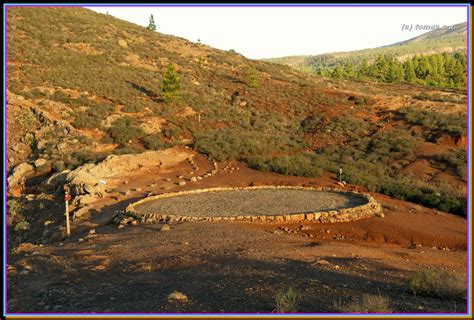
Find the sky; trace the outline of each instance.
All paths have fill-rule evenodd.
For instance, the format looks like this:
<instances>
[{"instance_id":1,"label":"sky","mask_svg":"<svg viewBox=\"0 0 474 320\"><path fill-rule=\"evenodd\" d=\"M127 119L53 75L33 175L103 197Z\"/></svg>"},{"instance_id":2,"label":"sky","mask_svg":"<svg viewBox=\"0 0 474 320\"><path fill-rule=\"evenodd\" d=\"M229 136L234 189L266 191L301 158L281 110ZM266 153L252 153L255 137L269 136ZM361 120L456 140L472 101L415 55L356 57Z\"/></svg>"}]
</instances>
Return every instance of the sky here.
<instances>
[{"instance_id":1,"label":"sky","mask_svg":"<svg viewBox=\"0 0 474 320\"><path fill-rule=\"evenodd\" d=\"M251 59L257 59L297 55L312 55L331 52L356 50L387 45L412 38L428 31L416 30L416 26L447 26L467 21L467 7L314 7L169 7L170 6L115 7L105 6L88 8L100 13L108 13L118 18L144 26L148 25L150 15L153 14L157 32L181 37L194 42L200 41L204 44L223 50L234 50Z\"/></svg>"}]
</instances>

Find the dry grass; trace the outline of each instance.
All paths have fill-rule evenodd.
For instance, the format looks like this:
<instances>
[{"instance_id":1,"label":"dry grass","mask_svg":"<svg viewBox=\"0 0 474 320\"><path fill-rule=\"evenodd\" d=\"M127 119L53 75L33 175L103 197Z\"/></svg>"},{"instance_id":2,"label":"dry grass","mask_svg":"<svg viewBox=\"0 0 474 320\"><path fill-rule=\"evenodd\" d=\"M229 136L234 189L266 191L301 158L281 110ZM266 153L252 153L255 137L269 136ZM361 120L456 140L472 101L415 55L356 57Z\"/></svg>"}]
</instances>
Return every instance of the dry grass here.
<instances>
[{"instance_id":1,"label":"dry grass","mask_svg":"<svg viewBox=\"0 0 474 320\"><path fill-rule=\"evenodd\" d=\"M364 294L361 298L344 305L336 305L336 309L344 313L391 313L392 311L390 307L389 299L379 294L377 295Z\"/></svg>"},{"instance_id":2,"label":"dry grass","mask_svg":"<svg viewBox=\"0 0 474 320\"><path fill-rule=\"evenodd\" d=\"M409 288L415 295L419 295L441 297L462 298L466 293L466 281L461 276L442 271L429 269L420 269L422 270L415 271L409 278L407 283Z\"/></svg>"},{"instance_id":3,"label":"dry grass","mask_svg":"<svg viewBox=\"0 0 474 320\"><path fill-rule=\"evenodd\" d=\"M286 291L282 289L277 292L275 297L276 303L276 313L293 313L298 312L298 308L302 297L302 292L297 289L290 286Z\"/></svg>"}]
</instances>

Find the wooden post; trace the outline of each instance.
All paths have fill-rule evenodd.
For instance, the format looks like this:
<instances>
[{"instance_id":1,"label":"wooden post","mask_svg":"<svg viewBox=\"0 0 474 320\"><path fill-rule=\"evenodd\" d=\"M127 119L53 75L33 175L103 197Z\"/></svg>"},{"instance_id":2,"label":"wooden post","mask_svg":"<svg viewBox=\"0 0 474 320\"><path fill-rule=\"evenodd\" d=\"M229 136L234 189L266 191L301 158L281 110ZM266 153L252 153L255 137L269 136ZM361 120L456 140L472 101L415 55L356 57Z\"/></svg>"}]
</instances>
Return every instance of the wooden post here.
<instances>
[{"instance_id":1,"label":"wooden post","mask_svg":"<svg viewBox=\"0 0 474 320\"><path fill-rule=\"evenodd\" d=\"M67 237L70 237L70 224L69 209L68 202L71 198L70 194L69 193L69 188L66 184L66 186L64 186L65 192L65 209L66 223L66 227Z\"/></svg>"}]
</instances>

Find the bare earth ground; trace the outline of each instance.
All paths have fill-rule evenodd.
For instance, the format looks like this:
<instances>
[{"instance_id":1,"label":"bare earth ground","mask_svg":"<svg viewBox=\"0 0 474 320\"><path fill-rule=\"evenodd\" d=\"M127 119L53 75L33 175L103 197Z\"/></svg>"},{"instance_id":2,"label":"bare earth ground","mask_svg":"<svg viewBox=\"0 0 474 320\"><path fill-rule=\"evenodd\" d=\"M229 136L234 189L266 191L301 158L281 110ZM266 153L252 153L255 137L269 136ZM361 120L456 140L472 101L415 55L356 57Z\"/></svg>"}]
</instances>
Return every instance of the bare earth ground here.
<instances>
[{"instance_id":1,"label":"bare earth ground","mask_svg":"<svg viewBox=\"0 0 474 320\"><path fill-rule=\"evenodd\" d=\"M40 246L25 243L8 255L8 312L15 312L253 312L269 313L275 309L274 297L277 290L293 286L304 292L300 311L314 313L337 312L336 306L360 297L363 293L380 294L388 297L394 312L424 313L429 312L466 312L466 301L415 296L408 290L405 282L411 271L427 267L435 267L460 274L466 274L466 219L374 194L384 207L385 218L370 218L349 223L327 224L302 223L296 224L257 224L237 222L190 222L170 225L171 231L160 231L160 225L139 225L119 229L110 222L114 212L151 192L155 193L216 186L241 186L271 184L318 186L336 186L336 179L329 173L317 179L290 177L250 170L240 163L232 163L241 169L231 173L221 172L215 176L179 188L175 183L179 174L184 176L192 170L187 162L182 162L162 172L139 174L121 187L119 191L141 187L141 191L134 191L125 198L115 194L99 202L90 217L73 223L73 236L63 242ZM175 290L185 293L190 299L186 302L168 301L167 296ZM202 170L209 170L213 165L201 155L194 158ZM88 234L90 229L95 229L95 234ZM351 185L346 189L357 189Z\"/></svg>"}]
</instances>

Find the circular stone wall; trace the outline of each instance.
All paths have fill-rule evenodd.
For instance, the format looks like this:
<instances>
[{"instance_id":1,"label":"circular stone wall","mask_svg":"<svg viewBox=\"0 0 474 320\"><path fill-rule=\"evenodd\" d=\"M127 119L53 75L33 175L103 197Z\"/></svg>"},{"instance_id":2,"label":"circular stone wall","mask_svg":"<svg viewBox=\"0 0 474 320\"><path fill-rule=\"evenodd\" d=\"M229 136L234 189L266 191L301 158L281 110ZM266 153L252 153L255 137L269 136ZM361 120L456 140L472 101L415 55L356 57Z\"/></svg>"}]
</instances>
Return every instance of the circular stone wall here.
<instances>
[{"instance_id":1,"label":"circular stone wall","mask_svg":"<svg viewBox=\"0 0 474 320\"><path fill-rule=\"evenodd\" d=\"M248 221L273 222L310 220L320 222L344 222L369 217L375 215L381 211L381 207L371 195L327 188L311 188L280 186L258 186L260 187L236 188L215 188L194 190L163 194L146 198L128 206L125 212L119 212L114 220L120 224L135 223L153 223L165 221Z\"/></svg>"}]
</instances>

